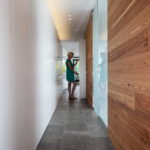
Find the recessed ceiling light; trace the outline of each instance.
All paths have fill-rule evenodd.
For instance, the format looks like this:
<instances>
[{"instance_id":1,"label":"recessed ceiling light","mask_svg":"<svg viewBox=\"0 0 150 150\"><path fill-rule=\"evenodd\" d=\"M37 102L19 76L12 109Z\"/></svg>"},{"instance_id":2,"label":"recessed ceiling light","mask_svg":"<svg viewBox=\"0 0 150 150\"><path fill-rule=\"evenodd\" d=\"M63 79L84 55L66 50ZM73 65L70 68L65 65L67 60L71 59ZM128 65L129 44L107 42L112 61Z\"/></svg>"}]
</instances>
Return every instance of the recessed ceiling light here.
<instances>
[{"instance_id":1,"label":"recessed ceiling light","mask_svg":"<svg viewBox=\"0 0 150 150\"><path fill-rule=\"evenodd\" d=\"M70 14L67 16L72 17L72 15Z\"/></svg>"},{"instance_id":2,"label":"recessed ceiling light","mask_svg":"<svg viewBox=\"0 0 150 150\"><path fill-rule=\"evenodd\" d=\"M71 21L73 19L70 18L67 20Z\"/></svg>"}]
</instances>

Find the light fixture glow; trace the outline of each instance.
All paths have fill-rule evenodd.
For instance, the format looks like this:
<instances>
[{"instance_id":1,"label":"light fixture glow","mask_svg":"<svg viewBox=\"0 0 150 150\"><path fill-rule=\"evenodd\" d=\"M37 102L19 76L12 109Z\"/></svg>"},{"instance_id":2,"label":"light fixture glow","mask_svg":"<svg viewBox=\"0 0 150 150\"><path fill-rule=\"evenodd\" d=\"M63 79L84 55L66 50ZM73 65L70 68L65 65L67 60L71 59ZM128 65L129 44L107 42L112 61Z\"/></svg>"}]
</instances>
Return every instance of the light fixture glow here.
<instances>
[{"instance_id":1,"label":"light fixture glow","mask_svg":"<svg viewBox=\"0 0 150 150\"><path fill-rule=\"evenodd\" d=\"M54 0L48 0L49 6L50 11L55 25L56 29L58 33L60 41L61 40L67 40L71 38L72 37L72 33L70 27L72 22L71 20L67 20L70 18L72 18L68 16L70 14L71 16L71 13L67 13L67 14L66 16L66 12L65 9L62 13L59 11L57 10L63 10L62 7L62 5L58 5L58 3Z\"/></svg>"}]
</instances>

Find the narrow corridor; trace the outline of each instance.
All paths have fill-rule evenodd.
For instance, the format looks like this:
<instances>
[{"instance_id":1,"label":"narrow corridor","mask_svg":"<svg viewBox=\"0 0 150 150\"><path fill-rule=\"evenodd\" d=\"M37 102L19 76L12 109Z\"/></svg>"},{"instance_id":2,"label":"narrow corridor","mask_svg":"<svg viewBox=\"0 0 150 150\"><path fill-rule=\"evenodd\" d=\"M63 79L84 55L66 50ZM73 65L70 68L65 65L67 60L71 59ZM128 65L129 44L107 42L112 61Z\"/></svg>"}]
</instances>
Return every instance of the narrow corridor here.
<instances>
[{"instance_id":1,"label":"narrow corridor","mask_svg":"<svg viewBox=\"0 0 150 150\"><path fill-rule=\"evenodd\" d=\"M38 147L37 150L114 150L112 145L107 136L107 133L105 128L103 124L99 118L96 114L92 109L88 107L85 100L82 100L68 101L67 97L68 97L67 91L64 91L63 95L58 104L54 114L48 126Z\"/></svg>"}]
</instances>

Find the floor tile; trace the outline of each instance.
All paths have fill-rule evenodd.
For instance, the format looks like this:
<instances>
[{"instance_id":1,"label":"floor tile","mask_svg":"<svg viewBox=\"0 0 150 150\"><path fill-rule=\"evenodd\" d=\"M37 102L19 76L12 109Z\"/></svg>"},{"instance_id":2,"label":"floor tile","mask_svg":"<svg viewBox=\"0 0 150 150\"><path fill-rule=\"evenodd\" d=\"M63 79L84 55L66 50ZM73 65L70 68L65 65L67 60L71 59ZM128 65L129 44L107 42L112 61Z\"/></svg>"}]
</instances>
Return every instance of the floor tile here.
<instances>
[{"instance_id":1,"label":"floor tile","mask_svg":"<svg viewBox=\"0 0 150 150\"><path fill-rule=\"evenodd\" d=\"M107 131L103 123L93 110L87 105L85 100L81 100L69 101L67 97L68 97L66 91L61 98L48 126L37 148L37 150L114 150L114 149L107 135Z\"/></svg>"},{"instance_id":2,"label":"floor tile","mask_svg":"<svg viewBox=\"0 0 150 150\"><path fill-rule=\"evenodd\" d=\"M65 149L72 150L90 150L91 145L92 147L90 136L88 134L80 132L66 132L63 137L61 148L63 150L67 150Z\"/></svg>"},{"instance_id":3,"label":"floor tile","mask_svg":"<svg viewBox=\"0 0 150 150\"><path fill-rule=\"evenodd\" d=\"M73 121L71 122L67 122L65 126L65 130L70 131L78 131L78 132L82 131L83 132L88 131L88 129L86 123L82 121Z\"/></svg>"}]
</instances>

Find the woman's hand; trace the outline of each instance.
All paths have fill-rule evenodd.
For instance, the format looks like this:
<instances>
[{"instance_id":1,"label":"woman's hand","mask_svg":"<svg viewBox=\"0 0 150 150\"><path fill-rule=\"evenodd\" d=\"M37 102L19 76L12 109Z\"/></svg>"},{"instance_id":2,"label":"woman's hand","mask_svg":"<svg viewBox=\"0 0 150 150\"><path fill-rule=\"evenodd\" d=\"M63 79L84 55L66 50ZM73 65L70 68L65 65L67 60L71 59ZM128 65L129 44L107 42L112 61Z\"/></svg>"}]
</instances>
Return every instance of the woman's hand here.
<instances>
[{"instance_id":1,"label":"woman's hand","mask_svg":"<svg viewBox=\"0 0 150 150\"><path fill-rule=\"evenodd\" d=\"M77 75L79 75L79 73L77 72L74 73Z\"/></svg>"},{"instance_id":2,"label":"woman's hand","mask_svg":"<svg viewBox=\"0 0 150 150\"><path fill-rule=\"evenodd\" d=\"M75 62L74 67L78 64L79 60L76 60L76 64Z\"/></svg>"}]
</instances>

